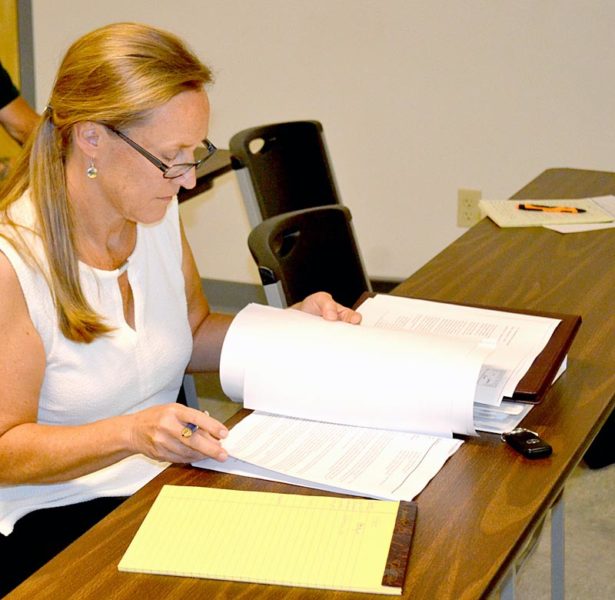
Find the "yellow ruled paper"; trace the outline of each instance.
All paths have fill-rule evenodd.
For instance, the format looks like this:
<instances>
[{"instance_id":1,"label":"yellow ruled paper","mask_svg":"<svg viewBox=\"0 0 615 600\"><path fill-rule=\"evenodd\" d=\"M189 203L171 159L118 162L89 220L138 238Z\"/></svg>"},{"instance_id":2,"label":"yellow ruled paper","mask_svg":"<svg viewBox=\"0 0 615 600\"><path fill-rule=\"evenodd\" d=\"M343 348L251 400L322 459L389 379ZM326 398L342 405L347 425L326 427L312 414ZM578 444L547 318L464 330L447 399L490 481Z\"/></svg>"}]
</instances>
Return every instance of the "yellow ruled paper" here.
<instances>
[{"instance_id":1,"label":"yellow ruled paper","mask_svg":"<svg viewBox=\"0 0 615 600\"><path fill-rule=\"evenodd\" d=\"M164 486L119 564L119 570L262 583L401 595L401 587L388 587L381 584L400 502L361 499L310 496L178 486Z\"/></svg>"}]
</instances>

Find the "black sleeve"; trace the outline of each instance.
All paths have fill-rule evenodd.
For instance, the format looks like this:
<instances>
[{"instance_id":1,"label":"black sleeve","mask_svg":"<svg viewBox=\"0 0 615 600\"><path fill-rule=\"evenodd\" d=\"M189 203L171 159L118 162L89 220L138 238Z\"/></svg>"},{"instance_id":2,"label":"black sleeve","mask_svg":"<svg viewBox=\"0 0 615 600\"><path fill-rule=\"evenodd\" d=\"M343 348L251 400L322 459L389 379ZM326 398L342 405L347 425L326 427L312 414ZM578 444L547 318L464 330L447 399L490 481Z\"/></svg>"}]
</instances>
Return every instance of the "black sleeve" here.
<instances>
[{"instance_id":1,"label":"black sleeve","mask_svg":"<svg viewBox=\"0 0 615 600\"><path fill-rule=\"evenodd\" d=\"M0 109L2 108L19 96L19 92L11 80L10 76L0 62Z\"/></svg>"}]
</instances>

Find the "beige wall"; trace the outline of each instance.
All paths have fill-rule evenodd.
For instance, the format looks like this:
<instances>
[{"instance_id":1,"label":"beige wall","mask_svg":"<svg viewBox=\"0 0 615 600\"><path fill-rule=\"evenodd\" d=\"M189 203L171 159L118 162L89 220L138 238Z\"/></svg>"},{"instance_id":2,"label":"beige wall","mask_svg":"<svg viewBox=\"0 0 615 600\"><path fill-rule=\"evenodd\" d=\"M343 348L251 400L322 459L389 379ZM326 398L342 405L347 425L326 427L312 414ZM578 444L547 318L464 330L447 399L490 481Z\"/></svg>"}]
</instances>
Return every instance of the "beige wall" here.
<instances>
[{"instance_id":1,"label":"beige wall","mask_svg":"<svg viewBox=\"0 0 615 600\"><path fill-rule=\"evenodd\" d=\"M505 198L547 167L564 166L614 170L615 130L613 115L615 45L612 41L615 3L593 0L501 0L493 3L482 0L206 0L112 0L87 4L74 0L32 0L38 105L41 110L60 56L74 37L96 26L117 20L139 20L163 26L183 36L217 72L217 81L211 92L213 111L210 138L223 147L233 133L245 127L274 121L315 118L323 122L343 201L351 208L367 268L371 276L402 278L414 271L464 231L456 227L456 194L459 187L479 188L490 198ZM216 188L182 210L203 277L249 282L258 280L245 244L249 226L233 174L224 177Z\"/></svg>"}]
</instances>

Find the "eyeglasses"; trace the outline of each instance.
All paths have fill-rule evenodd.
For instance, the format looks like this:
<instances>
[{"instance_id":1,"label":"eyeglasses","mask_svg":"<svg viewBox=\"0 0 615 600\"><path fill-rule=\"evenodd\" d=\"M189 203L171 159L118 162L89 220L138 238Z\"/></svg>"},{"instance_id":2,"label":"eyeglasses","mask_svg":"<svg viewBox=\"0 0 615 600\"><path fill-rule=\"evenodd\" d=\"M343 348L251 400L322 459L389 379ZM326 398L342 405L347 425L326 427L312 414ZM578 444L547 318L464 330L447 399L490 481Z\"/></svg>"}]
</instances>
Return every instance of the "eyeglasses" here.
<instances>
[{"instance_id":1,"label":"eyeglasses","mask_svg":"<svg viewBox=\"0 0 615 600\"><path fill-rule=\"evenodd\" d=\"M196 169L213 155L217 149L207 138L201 143L204 145L196 147L194 155L197 160L191 163L180 163L169 166L153 155L120 131L110 126L105 126L133 148L154 165L162 172L165 179L174 179L182 176L189 172L193 167Z\"/></svg>"}]
</instances>

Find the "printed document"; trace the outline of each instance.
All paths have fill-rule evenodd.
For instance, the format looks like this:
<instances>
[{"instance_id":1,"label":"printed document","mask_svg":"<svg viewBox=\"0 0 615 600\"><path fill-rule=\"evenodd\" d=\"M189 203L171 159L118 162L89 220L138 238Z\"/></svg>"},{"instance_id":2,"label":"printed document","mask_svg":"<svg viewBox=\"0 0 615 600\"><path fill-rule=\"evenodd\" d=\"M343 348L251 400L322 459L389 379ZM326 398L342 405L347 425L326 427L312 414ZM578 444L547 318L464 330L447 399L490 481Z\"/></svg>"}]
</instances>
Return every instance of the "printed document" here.
<instances>
[{"instance_id":1,"label":"printed document","mask_svg":"<svg viewBox=\"0 0 615 600\"><path fill-rule=\"evenodd\" d=\"M491 342L445 338L441 336L332 322L302 312L252 304L242 310L235 318L226 336L221 357L220 376L223 389L228 396L244 403L245 408L317 421L452 437L453 432L474 435L473 407L476 385L482 365L493 350Z\"/></svg>"},{"instance_id":2,"label":"printed document","mask_svg":"<svg viewBox=\"0 0 615 600\"><path fill-rule=\"evenodd\" d=\"M560 321L555 319L533 315L504 312L495 310L384 295L377 295L362 303L358 310L363 316L362 325L380 328L387 328L432 335L444 336L449 339L464 340L492 344L493 350L480 370L474 401L498 407L504 396L511 398L519 382L526 373L534 360L547 344Z\"/></svg>"},{"instance_id":3,"label":"printed document","mask_svg":"<svg viewBox=\"0 0 615 600\"><path fill-rule=\"evenodd\" d=\"M233 427L222 444L232 458L222 463L209 458L192 464L198 467L337 492L390 500L412 500L444 465L446 461L462 444L462 440L395 431L339 425L254 412Z\"/></svg>"},{"instance_id":4,"label":"printed document","mask_svg":"<svg viewBox=\"0 0 615 600\"><path fill-rule=\"evenodd\" d=\"M252 304L240 312L231 325L222 350L220 377L225 394L256 411L234 426L223 443L231 458L223 463L207 459L194 464L203 468L382 499L413 500L463 443L452 434L475 435L475 427L497 433L513 429L532 407L502 400L511 393L548 341L560 320L471 307L378 295L365 301L359 308L364 320L360 326L328 321L305 313Z\"/></svg>"},{"instance_id":5,"label":"printed document","mask_svg":"<svg viewBox=\"0 0 615 600\"><path fill-rule=\"evenodd\" d=\"M504 398L511 398L516 386L548 342L560 321L552 318L384 295L366 299L359 308L364 320L360 326L328 321L302 312L251 304L236 316L225 339L221 359L220 376L223 389L228 396L254 410L317 421L451 437L453 433L471 435L475 433L475 405L487 405L497 412ZM501 412L509 417L502 425L510 426L515 418L510 407ZM482 424L487 413L482 411ZM491 427L498 427L496 418Z\"/></svg>"}]
</instances>

